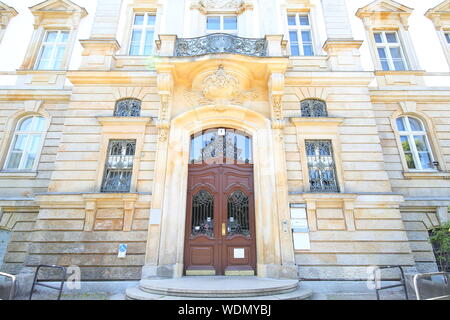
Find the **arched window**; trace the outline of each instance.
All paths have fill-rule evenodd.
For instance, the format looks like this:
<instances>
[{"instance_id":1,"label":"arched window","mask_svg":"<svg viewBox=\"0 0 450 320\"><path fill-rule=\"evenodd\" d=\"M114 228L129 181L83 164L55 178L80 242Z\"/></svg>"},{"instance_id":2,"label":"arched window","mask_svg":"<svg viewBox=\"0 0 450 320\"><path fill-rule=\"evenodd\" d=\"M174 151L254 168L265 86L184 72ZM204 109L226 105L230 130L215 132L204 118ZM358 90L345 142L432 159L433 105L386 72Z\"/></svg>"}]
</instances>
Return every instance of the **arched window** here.
<instances>
[{"instance_id":1,"label":"arched window","mask_svg":"<svg viewBox=\"0 0 450 320\"><path fill-rule=\"evenodd\" d=\"M116 102L115 110L114 112L114 116L123 117L138 117L140 116L141 106L141 101L137 99L133 99L127 98L128 99L123 99Z\"/></svg>"},{"instance_id":2,"label":"arched window","mask_svg":"<svg viewBox=\"0 0 450 320\"><path fill-rule=\"evenodd\" d=\"M250 135L238 130L226 128L216 128L202 131L191 136L190 162L193 164L199 164L203 163L210 164L252 164L252 139Z\"/></svg>"},{"instance_id":3,"label":"arched window","mask_svg":"<svg viewBox=\"0 0 450 320\"><path fill-rule=\"evenodd\" d=\"M31 116L23 119L18 123L4 168L6 170L32 170L35 166L41 150L45 127L45 119L40 116Z\"/></svg>"},{"instance_id":4,"label":"arched window","mask_svg":"<svg viewBox=\"0 0 450 320\"><path fill-rule=\"evenodd\" d=\"M301 101L301 113L302 117L326 117L328 116L326 104L324 101L316 99L309 99Z\"/></svg>"},{"instance_id":5,"label":"arched window","mask_svg":"<svg viewBox=\"0 0 450 320\"><path fill-rule=\"evenodd\" d=\"M403 116L396 119L397 128L408 168L418 170L431 170L435 169L434 160L426 130L423 124L419 119L408 116Z\"/></svg>"}]
</instances>

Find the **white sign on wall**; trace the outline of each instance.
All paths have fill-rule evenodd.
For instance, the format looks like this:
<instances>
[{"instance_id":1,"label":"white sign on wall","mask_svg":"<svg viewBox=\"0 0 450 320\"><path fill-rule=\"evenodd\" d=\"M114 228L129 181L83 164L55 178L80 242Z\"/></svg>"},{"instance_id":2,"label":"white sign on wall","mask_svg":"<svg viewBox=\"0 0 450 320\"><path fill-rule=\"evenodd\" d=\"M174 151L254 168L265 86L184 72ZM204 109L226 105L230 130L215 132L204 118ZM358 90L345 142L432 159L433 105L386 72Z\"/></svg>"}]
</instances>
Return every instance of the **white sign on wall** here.
<instances>
[{"instance_id":1,"label":"white sign on wall","mask_svg":"<svg viewBox=\"0 0 450 320\"><path fill-rule=\"evenodd\" d=\"M245 249L243 248L234 248L234 258L237 259L241 259L245 258Z\"/></svg>"},{"instance_id":2,"label":"white sign on wall","mask_svg":"<svg viewBox=\"0 0 450 320\"><path fill-rule=\"evenodd\" d=\"M119 258L124 258L126 257L127 249L127 244L119 244L118 257Z\"/></svg>"}]
</instances>

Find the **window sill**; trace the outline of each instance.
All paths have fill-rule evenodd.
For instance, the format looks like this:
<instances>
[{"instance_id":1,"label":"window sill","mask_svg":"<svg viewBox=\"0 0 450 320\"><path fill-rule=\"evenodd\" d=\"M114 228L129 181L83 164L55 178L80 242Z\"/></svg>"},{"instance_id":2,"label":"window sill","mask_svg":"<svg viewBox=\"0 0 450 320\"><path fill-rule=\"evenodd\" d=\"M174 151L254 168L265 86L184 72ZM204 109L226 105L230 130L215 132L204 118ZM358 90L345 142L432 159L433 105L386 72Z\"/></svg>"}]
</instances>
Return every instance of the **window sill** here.
<instances>
[{"instance_id":1,"label":"window sill","mask_svg":"<svg viewBox=\"0 0 450 320\"><path fill-rule=\"evenodd\" d=\"M434 171L404 171L403 174L406 180L407 179L450 179L450 172Z\"/></svg>"},{"instance_id":2,"label":"window sill","mask_svg":"<svg viewBox=\"0 0 450 320\"><path fill-rule=\"evenodd\" d=\"M26 178L31 179L35 179L37 176L38 171L0 171L0 179L22 179Z\"/></svg>"},{"instance_id":3,"label":"window sill","mask_svg":"<svg viewBox=\"0 0 450 320\"><path fill-rule=\"evenodd\" d=\"M151 124L153 120L151 117L141 117L143 116L136 117L132 116L128 117L112 116L110 117L106 116L97 116L96 118L102 126L119 126L123 125L136 126L145 126Z\"/></svg>"},{"instance_id":4,"label":"window sill","mask_svg":"<svg viewBox=\"0 0 450 320\"><path fill-rule=\"evenodd\" d=\"M289 55L289 58L294 59L300 59L298 60L305 59L326 59L327 57L327 55L315 55L311 56L301 55Z\"/></svg>"},{"instance_id":5,"label":"window sill","mask_svg":"<svg viewBox=\"0 0 450 320\"><path fill-rule=\"evenodd\" d=\"M326 125L331 126L338 126L343 122L344 118L328 117L291 117L290 119L291 123L295 124L297 126L322 126Z\"/></svg>"},{"instance_id":6,"label":"window sill","mask_svg":"<svg viewBox=\"0 0 450 320\"><path fill-rule=\"evenodd\" d=\"M389 70L375 70L375 75L379 76L390 75L413 75L420 76L424 75L425 71L421 70L405 70L401 71Z\"/></svg>"}]
</instances>

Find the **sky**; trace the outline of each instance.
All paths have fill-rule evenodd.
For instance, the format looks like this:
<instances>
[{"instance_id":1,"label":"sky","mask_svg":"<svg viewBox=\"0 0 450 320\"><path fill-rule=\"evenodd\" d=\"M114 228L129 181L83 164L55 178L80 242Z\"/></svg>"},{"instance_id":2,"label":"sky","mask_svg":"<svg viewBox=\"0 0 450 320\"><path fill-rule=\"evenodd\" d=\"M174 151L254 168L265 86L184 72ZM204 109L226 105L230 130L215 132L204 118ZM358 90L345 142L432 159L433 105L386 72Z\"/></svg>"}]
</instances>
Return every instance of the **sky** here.
<instances>
[{"instance_id":1,"label":"sky","mask_svg":"<svg viewBox=\"0 0 450 320\"><path fill-rule=\"evenodd\" d=\"M410 18L410 32L420 64L422 69L428 72L448 72L449 68L432 22L424 16L425 12L443 1L444 0L401 0L400 3L415 9ZM0 46L0 72L14 71L19 68L22 62L32 34L33 28L33 18L28 8L44 0L2 0L6 4L12 6L20 13L10 21L4 38ZM355 16L357 9L366 5L372 0L347 0L347 5L351 21L354 38L358 40L365 40L366 36L363 25L360 19ZM78 35L78 39L85 39L89 38L90 31L96 8L96 1L90 0L71 0L83 7L88 11L89 15L82 20ZM361 52L364 70L373 70L373 65L366 41L362 46ZM70 65L70 69L77 69L81 60L81 52L82 48L78 41L77 42L73 52Z\"/></svg>"}]
</instances>

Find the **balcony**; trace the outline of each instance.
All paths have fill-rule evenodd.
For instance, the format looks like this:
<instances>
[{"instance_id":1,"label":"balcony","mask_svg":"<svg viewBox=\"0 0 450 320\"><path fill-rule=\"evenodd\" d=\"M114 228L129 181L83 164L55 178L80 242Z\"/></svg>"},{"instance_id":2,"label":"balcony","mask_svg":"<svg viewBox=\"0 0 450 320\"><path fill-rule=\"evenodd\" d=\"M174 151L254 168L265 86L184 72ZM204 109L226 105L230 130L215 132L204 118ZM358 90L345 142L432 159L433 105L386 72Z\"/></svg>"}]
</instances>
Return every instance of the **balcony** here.
<instances>
[{"instance_id":1,"label":"balcony","mask_svg":"<svg viewBox=\"0 0 450 320\"><path fill-rule=\"evenodd\" d=\"M204 36L195 38L177 38L175 44L174 56L182 57L197 56L219 53L227 53L240 54L250 56L263 57L267 56L267 43L266 39L260 38L261 39L244 38L224 33L215 33Z\"/></svg>"}]
</instances>

